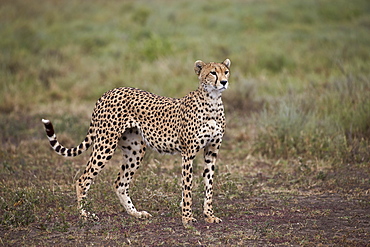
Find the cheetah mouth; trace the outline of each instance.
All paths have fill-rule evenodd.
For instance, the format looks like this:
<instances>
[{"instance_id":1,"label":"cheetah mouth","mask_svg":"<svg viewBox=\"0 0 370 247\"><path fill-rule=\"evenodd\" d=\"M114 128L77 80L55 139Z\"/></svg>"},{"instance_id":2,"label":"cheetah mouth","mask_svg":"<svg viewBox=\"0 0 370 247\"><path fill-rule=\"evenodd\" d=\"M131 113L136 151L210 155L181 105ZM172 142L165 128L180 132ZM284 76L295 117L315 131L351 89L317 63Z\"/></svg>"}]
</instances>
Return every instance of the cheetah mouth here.
<instances>
[{"instance_id":1,"label":"cheetah mouth","mask_svg":"<svg viewBox=\"0 0 370 247\"><path fill-rule=\"evenodd\" d=\"M214 89L218 89L218 90L222 89L226 89L227 88L227 84L224 85L220 84L221 85L214 84L213 87Z\"/></svg>"},{"instance_id":2,"label":"cheetah mouth","mask_svg":"<svg viewBox=\"0 0 370 247\"><path fill-rule=\"evenodd\" d=\"M221 93L227 89L227 85L213 85L211 86L209 85L205 87L206 91L216 93Z\"/></svg>"},{"instance_id":3,"label":"cheetah mouth","mask_svg":"<svg viewBox=\"0 0 370 247\"><path fill-rule=\"evenodd\" d=\"M219 88L216 86L215 85L215 89L220 91L221 92L227 89L227 87L225 86L223 86Z\"/></svg>"}]
</instances>

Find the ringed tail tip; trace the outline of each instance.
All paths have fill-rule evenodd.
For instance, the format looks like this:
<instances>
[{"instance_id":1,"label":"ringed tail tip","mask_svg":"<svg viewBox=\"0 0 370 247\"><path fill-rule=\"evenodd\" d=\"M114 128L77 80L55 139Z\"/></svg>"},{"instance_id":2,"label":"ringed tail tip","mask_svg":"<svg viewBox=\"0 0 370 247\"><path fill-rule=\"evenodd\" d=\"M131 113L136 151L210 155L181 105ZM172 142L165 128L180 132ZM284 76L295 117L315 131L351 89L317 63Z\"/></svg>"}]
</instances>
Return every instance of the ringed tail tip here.
<instances>
[{"instance_id":1,"label":"ringed tail tip","mask_svg":"<svg viewBox=\"0 0 370 247\"><path fill-rule=\"evenodd\" d=\"M42 121L45 125L46 124L50 123L50 120L44 119L42 119Z\"/></svg>"},{"instance_id":2,"label":"ringed tail tip","mask_svg":"<svg viewBox=\"0 0 370 247\"><path fill-rule=\"evenodd\" d=\"M54 135L54 131L53 126L50 121L51 120L43 119L42 120L42 121L44 125L46 133L49 138L49 139L53 137Z\"/></svg>"}]
</instances>

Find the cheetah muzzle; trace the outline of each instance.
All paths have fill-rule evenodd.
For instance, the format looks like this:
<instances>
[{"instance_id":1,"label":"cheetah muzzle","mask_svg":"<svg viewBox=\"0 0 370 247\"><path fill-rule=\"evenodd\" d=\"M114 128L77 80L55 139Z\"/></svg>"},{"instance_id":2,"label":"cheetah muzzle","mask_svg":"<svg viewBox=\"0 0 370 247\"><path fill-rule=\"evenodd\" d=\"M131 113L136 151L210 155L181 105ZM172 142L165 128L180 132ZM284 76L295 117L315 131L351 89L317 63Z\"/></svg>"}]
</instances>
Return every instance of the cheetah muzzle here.
<instances>
[{"instance_id":1,"label":"cheetah muzzle","mask_svg":"<svg viewBox=\"0 0 370 247\"><path fill-rule=\"evenodd\" d=\"M221 63L195 61L194 69L199 79L198 89L179 99L159 96L139 89L126 87L116 88L105 93L96 103L86 137L81 144L73 148L66 148L59 143L55 134L52 123L48 120L42 120L51 146L57 154L67 157L77 156L92 146L92 152L84 172L76 182L77 199L81 217L97 217L86 211L84 206L86 197L93 180L104 167L107 161L111 159L118 146L123 152L121 169L114 183L116 193L127 213L138 218L146 218L152 216L146 211L137 211L129 195L129 189L130 183L144 156L147 146L161 153L180 153L182 158L182 221L185 226L195 221L192 212L192 164L197 153L202 149L204 150L204 168L203 175L205 186L204 212L205 220L210 223L218 223L222 220L214 215L212 206L213 182L216 161L221 144L225 129L225 120L224 109L221 97L223 91L228 88L230 61L228 58Z\"/></svg>"}]
</instances>

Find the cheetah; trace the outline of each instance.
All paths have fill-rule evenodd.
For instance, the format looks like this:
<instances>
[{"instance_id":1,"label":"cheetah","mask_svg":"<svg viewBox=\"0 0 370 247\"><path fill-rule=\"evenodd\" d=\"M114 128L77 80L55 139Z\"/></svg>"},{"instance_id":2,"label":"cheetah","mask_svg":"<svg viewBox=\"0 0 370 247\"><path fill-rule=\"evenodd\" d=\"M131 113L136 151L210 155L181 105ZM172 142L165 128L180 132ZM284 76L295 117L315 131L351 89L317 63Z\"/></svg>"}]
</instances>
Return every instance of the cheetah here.
<instances>
[{"instance_id":1,"label":"cheetah","mask_svg":"<svg viewBox=\"0 0 370 247\"><path fill-rule=\"evenodd\" d=\"M140 165L145 153L147 146L161 153L181 154L182 160L182 198L181 205L183 226L186 226L196 221L192 213L192 195L193 161L199 151L204 148L204 166L203 177L205 186L204 213L205 221L209 223L220 223L222 220L214 215L212 204L213 182L216 161L225 130L225 117L223 103L221 97L223 91L228 88L230 60L226 59L222 63L195 61L194 70L200 80L197 90L191 92L182 98L172 98L160 96L139 89L127 87L115 88L105 93L96 103L92 115L89 129L85 138L76 148L66 148L58 142L52 123L48 120L42 119L49 142L52 148L56 153L65 157L74 157L85 151L92 145L92 151L84 172L76 182L78 209L82 218L96 217L96 215L86 211L84 204L86 197L93 180L104 167L107 161L111 159L117 147L122 148L123 160L119 174L114 183L115 191L121 203L129 215L139 218L148 218L152 215L145 211L137 211L129 195L130 182Z\"/></svg>"}]
</instances>

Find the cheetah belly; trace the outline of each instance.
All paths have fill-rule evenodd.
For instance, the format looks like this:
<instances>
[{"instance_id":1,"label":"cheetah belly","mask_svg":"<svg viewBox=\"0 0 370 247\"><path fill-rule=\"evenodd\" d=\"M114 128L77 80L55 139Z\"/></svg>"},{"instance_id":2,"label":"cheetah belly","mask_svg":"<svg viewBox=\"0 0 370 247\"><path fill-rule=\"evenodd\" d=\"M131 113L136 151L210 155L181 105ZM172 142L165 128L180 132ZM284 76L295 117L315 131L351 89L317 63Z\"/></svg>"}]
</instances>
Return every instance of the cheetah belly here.
<instances>
[{"instance_id":1,"label":"cheetah belly","mask_svg":"<svg viewBox=\"0 0 370 247\"><path fill-rule=\"evenodd\" d=\"M153 128L155 127L149 128L151 127L146 126L146 124L141 124L143 125L139 128L141 132L143 138L147 145L148 146L153 149L160 153L165 153L174 154L180 152L181 152L180 143L178 139L178 136L175 130L176 129L162 128Z\"/></svg>"}]
</instances>

